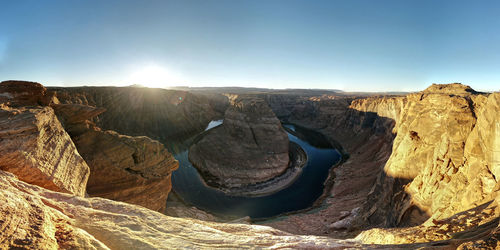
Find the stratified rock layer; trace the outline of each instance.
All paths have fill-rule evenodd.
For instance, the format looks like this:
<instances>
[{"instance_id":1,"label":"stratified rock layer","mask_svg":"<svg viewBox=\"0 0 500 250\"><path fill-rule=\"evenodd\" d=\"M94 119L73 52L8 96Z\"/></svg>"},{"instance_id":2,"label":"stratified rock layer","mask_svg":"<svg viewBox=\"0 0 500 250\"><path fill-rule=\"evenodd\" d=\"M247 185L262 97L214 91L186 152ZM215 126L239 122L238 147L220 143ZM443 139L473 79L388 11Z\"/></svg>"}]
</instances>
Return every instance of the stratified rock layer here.
<instances>
[{"instance_id":1,"label":"stratified rock layer","mask_svg":"<svg viewBox=\"0 0 500 250\"><path fill-rule=\"evenodd\" d=\"M5 107L0 110L0 169L16 174L21 180L53 190L71 193L82 196L85 194L85 189L89 175L89 168L78 152L70 137L63 128L55 115L53 110L49 107L24 109L16 109Z\"/></svg>"},{"instance_id":2,"label":"stratified rock layer","mask_svg":"<svg viewBox=\"0 0 500 250\"><path fill-rule=\"evenodd\" d=\"M19 181L11 174L0 171L0 248L62 249L183 249L187 248L206 249L266 248L271 249L281 248L328 249L352 247L362 247L359 243L352 241L337 240L325 237L293 235L269 227L241 224L229 224L208 222L192 219L170 217L141 207L100 198L83 198L51 191Z\"/></svg>"},{"instance_id":3,"label":"stratified rock layer","mask_svg":"<svg viewBox=\"0 0 500 250\"><path fill-rule=\"evenodd\" d=\"M226 112L222 125L209 131L198 141L191 146L189 153L189 160L201 171L204 178L210 180L223 187L237 187L266 181L281 174L287 169L289 161L289 139L279 121L263 99L247 96L236 97Z\"/></svg>"},{"instance_id":4,"label":"stratified rock layer","mask_svg":"<svg viewBox=\"0 0 500 250\"><path fill-rule=\"evenodd\" d=\"M173 156L165 148L161 143L144 136L131 137L119 134L113 131L103 131L87 120L105 111L104 109L75 104L61 104L53 106L62 119L78 150L90 167L91 172L87 186L87 192L91 195L136 204L158 211L164 211L166 206L166 200L171 189L171 172L178 168L178 163Z\"/></svg>"},{"instance_id":5,"label":"stratified rock layer","mask_svg":"<svg viewBox=\"0 0 500 250\"><path fill-rule=\"evenodd\" d=\"M500 112L500 93L485 94L476 92L469 87L459 84L445 84L432 86L421 92L398 97L374 97L364 98L324 97L305 99L296 98L293 106L290 100L281 105L278 97L270 96L272 106L282 118L307 127L315 128L337 140L350 155L350 159L330 174L335 177L335 183L329 191L322 209L318 212L292 216L271 225L291 232L352 236L349 232L369 227L420 226L406 231L398 229L369 231L359 238L368 243L384 244L418 242L452 238L457 231L466 230L463 226L470 222L460 223L450 217L469 209L473 211L484 211L478 206L492 200L497 196L499 187L497 180L499 145L498 119ZM478 212L475 220L480 224L485 223L499 215ZM460 219L473 220L472 213L461 213ZM299 115L289 110L310 110ZM448 231L440 227L455 228ZM428 237L434 233L440 237Z\"/></svg>"},{"instance_id":6,"label":"stratified rock layer","mask_svg":"<svg viewBox=\"0 0 500 250\"><path fill-rule=\"evenodd\" d=\"M53 103L57 103L58 102L53 93L48 93L45 87L39 83L34 82L22 81L12 81L4 81L0 83L0 102L12 107L29 106L47 106Z\"/></svg>"}]
</instances>

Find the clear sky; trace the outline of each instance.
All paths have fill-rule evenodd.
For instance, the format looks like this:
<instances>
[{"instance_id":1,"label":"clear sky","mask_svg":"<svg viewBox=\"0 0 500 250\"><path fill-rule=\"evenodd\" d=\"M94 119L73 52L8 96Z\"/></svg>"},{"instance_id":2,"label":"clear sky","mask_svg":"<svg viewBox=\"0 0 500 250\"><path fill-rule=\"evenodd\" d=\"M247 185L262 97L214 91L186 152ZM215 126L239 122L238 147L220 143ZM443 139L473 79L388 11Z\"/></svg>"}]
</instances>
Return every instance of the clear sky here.
<instances>
[{"instance_id":1,"label":"clear sky","mask_svg":"<svg viewBox=\"0 0 500 250\"><path fill-rule=\"evenodd\" d=\"M299 1L291 0L230 0L170 1L88 0L60 1L16 0L0 2L0 80L17 79L37 81L47 85L69 86L84 85L122 85L141 84L155 86L179 85L200 86L246 86L276 88L318 88L366 91L403 91L420 90L433 83L463 82L478 90L500 90L500 1L392 0Z\"/></svg>"}]
</instances>

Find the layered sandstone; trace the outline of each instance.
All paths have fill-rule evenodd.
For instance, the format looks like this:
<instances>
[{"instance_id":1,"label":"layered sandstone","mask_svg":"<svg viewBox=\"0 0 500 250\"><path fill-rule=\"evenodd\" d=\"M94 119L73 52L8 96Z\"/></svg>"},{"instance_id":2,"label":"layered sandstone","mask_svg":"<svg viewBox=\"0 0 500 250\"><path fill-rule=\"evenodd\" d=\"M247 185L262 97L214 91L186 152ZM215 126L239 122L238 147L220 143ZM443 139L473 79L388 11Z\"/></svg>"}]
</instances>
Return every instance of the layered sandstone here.
<instances>
[{"instance_id":1,"label":"layered sandstone","mask_svg":"<svg viewBox=\"0 0 500 250\"><path fill-rule=\"evenodd\" d=\"M106 109L82 104L60 103L52 90L48 91L39 83L20 81L7 81L0 84L2 107L0 114L1 145L0 150L0 168L16 174L22 180L57 191L69 192L80 195L88 194L141 205L157 211L165 211L167 197L171 189L171 172L178 167L178 163L160 142L144 137L134 137L122 135L112 131L103 131L90 120L106 111Z\"/></svg>"},{"instance_id":2,"label":"layered sandstone","mask_svg":"<svg viewBox=\"0 0 500 250\"><path fill-rule=\"evenodd\" d=\"M226 111L222 125L210 130L191 146L189 153L189 159L200 171L206 180L210 180L208 184L225 187L237 187L266 181L284 173L289 164L289 144L288 137L279 121L263 99L249 96L240 96L235 99Z\"/></svg>"},{"instance_id":3,"label":"layered sandstone","mask_svg":"<svg viewBox=\"0 0 500 250\"><path fill-rule=\"evenodd\" d=\"M466 86L453 84L449 85L434 85L424 91L400 97L357 98L332 96L314 97L293 97L281 106L278 99L286 97L266 97L272 99L271 106L282 119L318 130L337 143L350 158L339 167L332 170L320 209L303 214L290 216L271 223L275 227L303 235L295 235L263 226L206 222L192 219L174 218L137 206L100 198L87 198L51 191L20 180L12 174L0 171L0 248L26 248L41 249L74 248L94 249L221 248L425 248L448 249L493 248L498 245L500 208L497 177L500 171L500 129L499 125L500 93L485 94L476 92ZM3 95L0 115L0 162L10 164L1 168L15 173L20 179L58 191L77 193L81 172L74 173L80 155L59 122L67 129L84 157L96 157L96 164L109 160L100 175L113 180L115 172L132 186L139 177L146 179L167 176L175 164L159 143L148 138L123 136L113 132L101 130L88 120L102 113L103 109L71 104L59 104L53 97L49 103L59 115L57 119L51 107L39 107L44 103L22 96L19 103L9 95ZM349 230L363 230L373 226L387 227L410 226L397 228L377 228L365 231L353 240L342 240L302 234L327 234L337 236L350 236ZM127 187L114 181L122 198L140 189ZM154 195L146 192L137 192L135 196ZM309 115L294 112L298 110L308 110ZM193 213L183 216L198 216L199 212L193 209ZM234 119L233 124L240 124L242 119ZM149 203L154 201L144 199L139 202ZM134 176L122 175L125 171ZM39 96L48 96L41 91ZM139 185L148 185L139 180Z\"/></svg>"},{"instance_id":4,"label":"layered sandstone","mask_svg":"<svg viewBox=\"0 0 500 250\"><path fill-rule=\"evenodd\" d=\"M398 225L416 225L424 222L428 223L436 219L443 219L493 199L498 188L494 170L496 166L494 160L496 148L494 140L498 137L497 130L499 107L499 93L487 94L477 93L467 86L452 84L450 85L435 85L422 92L405 96L406 104L397 122L396 130L392 153L376 183L365 206L383 208L376 211L370 211L363 217L378 218L378 222L385 226ZM404 179L403 185L395 185ZM389 208L387 204L393 204Z\"/></svg>"},{"instance_id":5,"label":"layered sandstone","mask_svg":"<svg viewBox=\"0 0 500 250\"><path fill-rule=\"evenodd\" d=\"M83 158L88 164L91 170L87 187L87 192L92 196L96 196L143 206L158 211L164 211L166 207L166 201L171 188L171 174L178 166L178 162L174 159L173 155L166 150L163 144L144 136L129 136L121 135L113 131L103 131L88 120L102 113L105 109L76 104L60 104L53 106L58 115L64 122L67 130Z\"/></svg>"},{"instance_id":6,"label":"layered sandstone","mask_svg":"<svg viewBox=\"0 0 500 250\"><path fill-rule=\"evenodd\" d=\"M466 230L463 225L482 224L498 217L498 213L477 213L475 219L462 211L483 211L480 205L497 197L498 187L496 173L498 166L498 136L499 93L487 94L477 92L461 84L434 85L421 92L398 97L375 97L351 99L337 96L313 99L295 98L296 105L279 105L279 101L270 102L276 113L284 114L282 118L304 126L314 128L335 139L351 157L344 164L332 171L329 178L334 180L332 187L325 190L327 195L320 212L291 216L269 225L296 233L312 233L321 235L352 236L349 232L375 226L387 227L421 225L407 230L397 229L368 231L358 238L368 243L398 243L419 242L452 238L456 232ZM310 109L311 116L297 115L289 109ZM455 216L465 220L476 220L476 224L464 221L460 223L449 216ZM446 232L435 238L429 236L439 231ZM497 225L489 226L488 233ZM271 99L284 98L270 96ZM453 229L443 231L444 227Z\"/></svg>"},{"instance_id":7,"label":"layered sandstone","mask_svg":"<svg viewBox=\"0 0 500 250\"><path fill-rule=\"evenodd\" d=\"M58 103L58 102L53 93L49 93L44 86L39 83L34 82L22 81L17 81L11 80L9 81L4 81L0 83L0 102L12 107L27 106L47 106L53 103Z\"/></svg>"},{"instance_id":8,"label":"layered sandstone","mask_svg":"<svg viewBox=\"0 0 500 250\"><path fill-rule=\"evenodd\" d=\"M19 109L4 107L0 109L0 169L14 173L24 181L56 191L66 192L82 196L85 194L85 189L89 175L89 168L78 152L70 137L63 128L51 108L47 107L27 108Z\"/></svg>"},{"instance_id":9,"label":"layered sandstone","mask_svg":"<svg viewBox=\"0 0 500 250\"><path fill-rule=\"evenodd\" d=\"M141 207L100 198L83 198L51 191L19 181L14 175L0 171L0 229L0 248L63 249L182 249L188 248L205 249L221 248L226 249L244 248L248 249L263 248L274 249L279 248L328 249L352 247L362 247L360 243L353 241L338 240L325 237L294 235L268 227L242 224L231 224L208 222L192 219L170 217Z\"/></svg>"}]
</instances>

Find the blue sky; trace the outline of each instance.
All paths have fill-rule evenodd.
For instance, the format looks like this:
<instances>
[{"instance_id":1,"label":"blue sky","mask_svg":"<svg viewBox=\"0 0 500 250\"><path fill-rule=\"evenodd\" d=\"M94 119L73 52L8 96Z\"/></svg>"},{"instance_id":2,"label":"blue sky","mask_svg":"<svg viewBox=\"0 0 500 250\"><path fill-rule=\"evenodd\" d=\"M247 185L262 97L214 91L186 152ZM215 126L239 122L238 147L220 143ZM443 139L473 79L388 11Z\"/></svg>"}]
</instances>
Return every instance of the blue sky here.
<instances>
[{"instance_id":1,"label":"blue sky","mask_svg":"<svg viewBox=\"0 0 500 250\"><path fill-rule=\"evenodd\" d=\"M279 88L318 88L366 91L403 91L420 90L433 83L463 82L479 90L500 90L500 1L395 0L391 1L354 0L336 1L255 0L145 1L38 1L0 1L0 14L3 20L0 24L0 80L17 79L37 81L47 85L71 86L82 85L123 85L140 84L158 86L178 85L201 86L245 86Z\"/></svg>"}]
</instances>

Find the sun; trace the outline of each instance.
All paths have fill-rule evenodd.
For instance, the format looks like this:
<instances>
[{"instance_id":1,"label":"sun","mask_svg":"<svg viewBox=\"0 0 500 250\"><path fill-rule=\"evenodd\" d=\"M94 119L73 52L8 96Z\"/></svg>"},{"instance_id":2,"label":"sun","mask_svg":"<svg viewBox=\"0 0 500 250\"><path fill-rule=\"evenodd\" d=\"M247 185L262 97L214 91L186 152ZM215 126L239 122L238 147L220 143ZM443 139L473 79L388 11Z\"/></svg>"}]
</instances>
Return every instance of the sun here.
<instances>
[{"instance_id":1,"label":"sun","mask_svg":"<svg viewBox=\"0 0 500 250\"><path fill-rule=\"evenodd\" d=\"M176 73L170 70L165 67L162 67L158 65L149 65L135 71L130 75L129 80L132 84L136 84L151 88L168 88L169 86L173 86L182 82L182 78Z\"/></svg>"}]
</instances>

